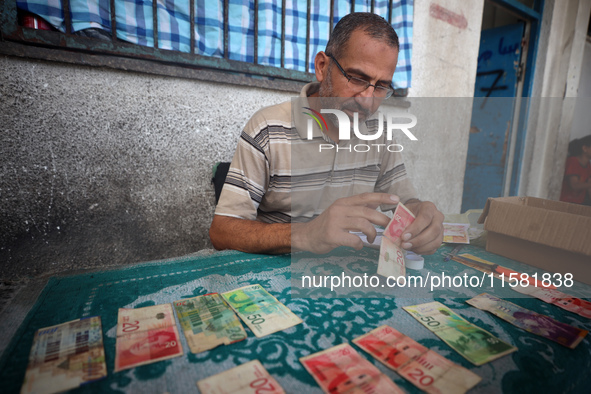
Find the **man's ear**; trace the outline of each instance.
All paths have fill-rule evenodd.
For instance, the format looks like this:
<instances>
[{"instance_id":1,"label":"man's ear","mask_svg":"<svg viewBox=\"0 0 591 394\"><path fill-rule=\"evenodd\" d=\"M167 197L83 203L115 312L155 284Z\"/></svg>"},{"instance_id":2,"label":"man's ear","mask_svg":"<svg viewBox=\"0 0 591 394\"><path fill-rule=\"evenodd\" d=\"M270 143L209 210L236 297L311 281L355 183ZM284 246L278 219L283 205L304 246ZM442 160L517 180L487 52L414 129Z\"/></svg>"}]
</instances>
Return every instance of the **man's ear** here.
<instances>
[{"instance_id":1,"label":"man's ear","mask_svg":"<svg viewBox=\"0 0 591 394\"><path fill-rule=\"evenodd\" d=\"M315 65L315 74L318 81L321 82L325 79L329 65L330 59L325 52L321 51L316 54L314 65Z\"/></svg>"}]
</instances>

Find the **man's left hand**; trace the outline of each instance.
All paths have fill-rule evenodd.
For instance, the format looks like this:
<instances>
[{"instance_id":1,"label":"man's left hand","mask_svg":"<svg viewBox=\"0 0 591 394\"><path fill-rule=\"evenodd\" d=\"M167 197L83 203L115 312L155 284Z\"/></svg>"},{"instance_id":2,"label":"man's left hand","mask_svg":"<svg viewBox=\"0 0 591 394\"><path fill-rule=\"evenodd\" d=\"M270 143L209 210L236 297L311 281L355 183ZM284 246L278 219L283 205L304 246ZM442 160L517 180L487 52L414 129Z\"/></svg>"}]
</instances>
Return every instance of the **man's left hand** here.
<instances>
[{"instance_id":1,"label":"man's left hand","mask_svg":"<svg viewBox=\"0 0 591 394\"><path fill-rule=\"evenodd\" d=\"M432 254L441 246L443 238L443 224L444 216L436 207L432 202L424 201L412 201L405 204L415 216L415 220L405 230L402 236L402 248L409 250L421 255Z\"/></svg>"}]
</instances>

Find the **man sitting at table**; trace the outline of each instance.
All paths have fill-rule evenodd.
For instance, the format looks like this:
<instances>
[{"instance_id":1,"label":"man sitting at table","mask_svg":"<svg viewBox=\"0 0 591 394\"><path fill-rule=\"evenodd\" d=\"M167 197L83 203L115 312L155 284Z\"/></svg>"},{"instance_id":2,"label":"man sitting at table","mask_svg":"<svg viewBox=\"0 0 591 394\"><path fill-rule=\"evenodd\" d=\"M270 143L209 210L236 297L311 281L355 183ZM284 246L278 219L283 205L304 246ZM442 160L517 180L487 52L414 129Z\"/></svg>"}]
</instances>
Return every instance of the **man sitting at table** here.
<instances>
[{"instance_id":1,"label":"man sitting at table","mask_svg":"<svg viewBox=\"0 0 591 394\"><path fill-rule=\"evenodd\" d=\"M329 174L314 163L296 162L292 148L309 143L340 147L350 141L339 141L339 130L334 119L327 115L326 130L318 131L312 141L306 139L306 123L299 111L292 112L292 102L281 104L261 109L250 119L242 133L209 231L211 242L216 249L233 249L251 253L286 253L297 250L304 250L316 253L327 253L337 247L346 245L361 250L363 243L359 236L351 232L363 232L370 243L377 237L374 225L387 226L389 217L375 209L381 205L383 209L391 209L401 200L415 215L417 219L404 231L402 248L421 254L432 254L441 245L443 234L443 216L431 202L421 201L416 198L416 191L408 178L400 154L382 149L379 161L366 168L363 176L356 175L355 171L332 168ZM343 17L335 27L325 51L315 56L315 72L318 82L307 84L301 91L302 100L309 100L309 110L320 110L318 101L341 97L338 108L352 119L355 111L359 115L359 128L375 132L378 122L370 119L383 99L390 97L393 92L391 83L397 62L399 46L397 34L385 19L372 13L354 13ZM324 198L334 188L348 191L325 203L326 208L312 207L304 222L301 215L292 215L292 207L301 205L302 197L297 204L292 198L296 189L308 202ZM367 162L360 162L355 153L344 152L337 154L336 149L326 149L323 158L345 158L351 165L366 166Z\"/></svg>"}]
</instances>

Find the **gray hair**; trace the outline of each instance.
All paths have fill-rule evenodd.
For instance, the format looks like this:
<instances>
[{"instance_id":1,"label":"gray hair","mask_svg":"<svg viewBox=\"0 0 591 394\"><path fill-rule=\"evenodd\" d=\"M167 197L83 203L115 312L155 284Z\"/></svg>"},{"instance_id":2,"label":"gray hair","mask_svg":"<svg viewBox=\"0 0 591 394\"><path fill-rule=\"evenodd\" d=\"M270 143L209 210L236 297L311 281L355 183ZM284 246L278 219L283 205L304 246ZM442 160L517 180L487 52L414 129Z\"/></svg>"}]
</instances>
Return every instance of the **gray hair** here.
<instances>
[{"instance_id":1,"label":"gray hair","mask_svg":"<svg viewBox=\"0 0 591 394\"><path fill-rule=\"evenodd\" d=\"M393 27L382 17L373 13L363 12L349 14L343 17L337 24L334 29L326 47L325 52L337 58L342 54L353 32L358 29L362 29L367 34L371 37L382 41L394 48L399 49L399 39Z\"/></svg>"}]
</instances>

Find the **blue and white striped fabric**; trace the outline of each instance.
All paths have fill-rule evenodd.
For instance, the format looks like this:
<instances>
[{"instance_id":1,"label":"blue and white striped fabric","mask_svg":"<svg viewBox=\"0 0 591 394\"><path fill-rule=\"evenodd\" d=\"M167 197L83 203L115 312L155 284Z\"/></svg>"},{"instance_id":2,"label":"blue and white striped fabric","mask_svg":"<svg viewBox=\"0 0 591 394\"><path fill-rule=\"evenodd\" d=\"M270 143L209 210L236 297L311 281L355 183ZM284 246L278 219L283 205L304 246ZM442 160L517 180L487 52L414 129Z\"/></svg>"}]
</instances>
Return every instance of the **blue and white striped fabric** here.
<instances>
[{"instance_id":1,"label":"blue and white striped fabric","mask_svg":"<svg viewBox=\"0 0 591 394\"><path fill-rule=\"evenodd\" d=\"M309 56L306 60L307 20L307 0L287 0L285 15L285 51L284 56L285 68L306 72L306 61L310 72L314 72L314 55L324 49L329 38L330 2L323 0L311 0ZM154 47L153 15L152 0L115 0L117 27L117 37L122 40L143 46ZM189 0L158 0L158 48L186 52L190 52L190 25ZM195 0L195 48L197 54L208 56L223 57L224 52L223 0ZM248 62L254 62L254 0L229 0L229 30L228 55L230 59ZM281 67L281 46L282 0L258 0L258 64ZM400 38L400 50L397 68L393 80L395 88L409 88L411 81L411 66L413 19L413 0L394 0L391 15L392 25ZM89 28L97 28L111 32L110 9L110 0L70 0L73 32ZM17 7L41 16L57 29L65 33L64 16L60 0L17 0ZM334 0L333 25L351 11L351 1L355 1L355 12L371 12L371 2L367 0ZM375 0L374 13L388 18L388 0Z\"/></svg>"},{"instance_id":2,"label":"blue and white striped fabric","mask_svg":"<svg viewBox=\"0 0 591 394\"><path fill-rule=\"evenodd\" d=\"M399 36L400 48L397 67L393 79L393 83L396 88L409 88L411 84L411 74L412 70L411 63L412 48L413 26L413 16L414 0L398 0L393 2L391 24Z\"/></svg>"}]
</instances>

